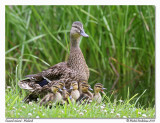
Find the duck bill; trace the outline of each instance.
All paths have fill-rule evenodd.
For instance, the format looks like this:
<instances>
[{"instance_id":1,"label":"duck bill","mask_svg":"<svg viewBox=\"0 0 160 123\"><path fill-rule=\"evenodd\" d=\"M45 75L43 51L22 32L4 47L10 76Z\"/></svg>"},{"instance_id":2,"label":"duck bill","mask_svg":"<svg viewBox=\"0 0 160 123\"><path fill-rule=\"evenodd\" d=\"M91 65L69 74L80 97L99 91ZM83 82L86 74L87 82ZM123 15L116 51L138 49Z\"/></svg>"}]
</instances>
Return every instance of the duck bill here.
<instances>
[{"instance_id":1,"label":"duck bill","mask_svg":"<svg viewBox=\"0 0 160 123\"><path fill-rule=\"evenodd\" d=\"M106 88L102 88L102 90L106 90Z\"/></svg>"},{"instance_id":2,"label":"duck bill","mask_svg":"<svg viewBox=\"0 0 160 123\"><path fill-rule=\"evenodd\" d=\"M70 88L72 91L73 87L73 86L71 86Z\"/></svg>"},{"instance_id":3,"label":"duck bill","mask_svg":"<svg viewBox=\"0 0 160 123\"><path fill-rule=\"evenodd\" d=\"M90 37L83 31L85 30L81 30L80 35L84 37Z\"/></svg>"},{"instance_id":4,"label":"duck bill","mask_svg":"<svg viewBox=\"0 0 160 123\"><path fill-rule=\"evenodd\" d=\"M92 91L93 91L93 90L90 86L88 89Z\"/></svg>"},{"instance_id":5,"label":"duck bill","mask_svg":"<svg viewBox=\"0 0 160 123\"><path fill-rule=\"evenodd\" d=\"M105 92L103 91L106 90L106 88L102 88L101 91L101 92Z\"/></svg>"},{"instance_id":6,"label":"duck bill","mask_svg":"<svg viewBox=\"0 0 160 123\"><path fill-rule=\"evenodd\" d=\"M66 90L65 86L64 85L63 90Z\"/></svg>"},{"instance_id":7,"label":"duck bill","mask_svg":"<svg viewBox=\"0 0 160 123\"><path fill-rule=\"evenodd\" d=\"M62 91L59 87L59 91L62 92Z\"/></svg>"},{"instance_id":8,"label":"duck bill","mask_svg":"<svg viewBox=\"0 0 160 123\"><path fill-rule=\"evenodd\" d=\"M70 101L72 98L71 94L69 97Z\"/></svg>"}]
</instances>

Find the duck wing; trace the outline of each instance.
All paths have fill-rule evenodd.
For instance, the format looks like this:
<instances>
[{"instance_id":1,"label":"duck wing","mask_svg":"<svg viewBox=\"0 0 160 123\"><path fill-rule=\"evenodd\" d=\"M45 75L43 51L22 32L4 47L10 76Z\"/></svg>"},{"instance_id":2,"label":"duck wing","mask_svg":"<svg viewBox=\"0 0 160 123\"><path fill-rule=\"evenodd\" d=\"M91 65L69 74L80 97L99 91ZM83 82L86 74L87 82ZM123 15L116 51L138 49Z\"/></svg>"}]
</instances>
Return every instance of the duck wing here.
<instances>
[{"instance_id":1,"label":"duck wing","mask_svg":"<svg viewBox=\"0 0 160 123\"><path fill-rule=\"evenodd\" d=\"M48 80L54 81L58 81L62 80L66 82L67 81L69 81L76 77L76 73L68 67L67 62L63 62L59 63L53 66L48 69L41 72L37 74L35 74L24 76L28 78L24 80L21 80L18 84L20 88L25 89L26 89L32 92L38 88L45 86L43 85L47 85L51 82L48 82ZM52 85L55 83L50 84Z\"/></svg>"}]
</instances>

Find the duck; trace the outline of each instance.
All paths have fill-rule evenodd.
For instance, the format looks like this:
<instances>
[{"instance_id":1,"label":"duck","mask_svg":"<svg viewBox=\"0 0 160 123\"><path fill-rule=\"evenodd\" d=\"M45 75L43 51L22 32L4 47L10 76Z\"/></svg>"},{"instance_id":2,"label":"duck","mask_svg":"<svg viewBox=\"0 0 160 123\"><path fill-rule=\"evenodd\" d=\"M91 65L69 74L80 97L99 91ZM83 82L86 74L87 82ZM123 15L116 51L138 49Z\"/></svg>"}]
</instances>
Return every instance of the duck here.
<instances>
[{"instance_id":1,"label":"duck","mask_svg":"<svg viewBox=\"0 0 160 123\"><path fill-rule=\"evenodd\" d=\"M101 83L96 83L94 86L94 91L93 98L93 102L99 103L98 104L102 102L102 98L100 92L99 94L100 90L102 93L104 89L105 91L106 87L105 89Z\"/></svg>"},{"instance_id":2,"label":"duck","mask_svg":"<svg viewBox=\"0 0 160 123\"><path fill-rule=\"evenodd\" d=\"M60 89L60 85L58 84L54 84L51 88L52 92L50 92L42 98L40 102L40 106L44 105L47 106L49 105L50 107L54 102L54 104L61 103L62 99L62 96L59 91L63 91Z\"/></svg>"},{"instance_id":3,"label":"duck","mask_svg":"<svg viewBox=\"0 0 160 123\"><path fill-rule=\"evenodd\" d=\"M80 88L81 92L80 96L76 101L76 102L81 104L88 103L92 102L93 96L93 95L89 90L93 91L93 90L89 84L85 82L83 82L80 84Z\"/></svg>"},{"instance_id":4,"label":"duck","mask_svg":"<svg viewBox=\"0 0 160 123\"><path fill-rule=\"evenodd\" d=\"M68 90L68 92L66 89L66 91L62 93L63 100L61 104L63 104L61 105L65 104L65 101L68 105L69 103L69 98L71 102L74 102L74 99L72 97L70 92L72 92Z\"/></svg>"},{"instance_id":5,"label":"duck","mask_svg":"<svg viewBox=\"0 0 160 123\"><path fill-rule=\"evenodd\" d=\"M75 102L80 96L80 93L78 89L78 82L76 81L72 81L70 87L71 92L71 96Z\"/></svg>"},{"instance_id":6,"label":"duck","mask_svg":"<svg viewBox=\"0 0 160 123\"><path fill-rule=\"evenodd\" d=\"M31 91L29 92L33 92L38 89L39 89L39 93L41 93L41 90L45 90L43 88L47 86L49 89L53 84L58 82L63 81L65 82L65 86L68 90L70 87L70 82L73 81L77 81L81 79L88 81L90 73L84 57L79 45L81 37L89 37L85 32L83 28L83 24L81 22L77 21L73 22L70 32L70 40L71 44L70 48L70 52L68 60L65 62L61 62L41 72L34 74L27 75L25 76L26 78L22 80L19 81L18 84L21 89L25 89ZM51 81L46 81L49 80Z\"/></svg>"}]
</instances>

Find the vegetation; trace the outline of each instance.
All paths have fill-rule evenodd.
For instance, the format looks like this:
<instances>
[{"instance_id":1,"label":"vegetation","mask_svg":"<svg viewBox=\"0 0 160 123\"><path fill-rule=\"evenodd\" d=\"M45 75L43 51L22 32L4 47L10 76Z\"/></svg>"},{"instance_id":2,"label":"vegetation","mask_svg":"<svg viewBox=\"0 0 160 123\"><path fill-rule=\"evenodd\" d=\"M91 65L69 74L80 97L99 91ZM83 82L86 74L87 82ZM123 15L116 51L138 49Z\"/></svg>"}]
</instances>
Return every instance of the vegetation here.
<instances>
[{"instance_id":1,"label":"vegetation","mask_svg":"<svg viewBox=\"0 0 160 123\"><path fill-rule=\"evenodd\" d=\"M6 22L6 40L5 44L6 66L6 117L19 117L17 113L25 117L30 112L34 110L32 107L36 107L34 118L37 114L39 117L50 117L56 111L60 112L62 109L65 113L61 117L73 117L71 116L66 116L65 107L56 108L54 112L52 110L46 109L42 107L42 111L48 113L43 116L40 116L37 111L39 107L35 104L31 106L18 102L23 99L27 92L19 88L17 84L19 80L24 78L25 75L36 73L62 61L66 61L69 55L70 44L69 33L72 23L77 20L83 22L85 31L89 36L89 38L82 38L80 45L81 48L87 63L90 69L90 77L89 82L92 86L98 82L102 83L107 89L106 95L109 96L112 103L107 103L105 108L109 114L111 109L108 105L114 105L114 100L124 99L124 106L117 102L116 104L115 111L121 115L120 117L127 116L134 114L130 117L139 117L137 114L137 110L143 112L147 112L147 116L153 117L155 101L155 6L6 6L5 16ZM98 115L98 111L101 112L99 107L96 114L97 115L89 113L86 107L80 107L87 110L87 114L81 117L116 117L115 115ZM129 98L127 97L132 97L137 94L138 94L132 101L137 104L133 106L136 110L132 113L128 109L132 103L126 106L125 103ZM22 110L22 105L26 106L25 114L19 112L19 110ZM73 111L71 114L74 117L80 117L82 116L73 115L75 111L71 109L67 109L68 112ZM10 113L9 112L14 106L17 110ZM111 64L116 68L116 73L111 65ZM118 76L119 74L119 80L115 82ZM81 110L77 106L75 110ZM120 110L124 110L123 114L121 114ZM59 113L53 116L58 117ZM128 96L128 87L129 91L130 96ZM140 110L139 107L145 108ZM7 89L7 87L11 87L11 89ZM113 96L110 96L113 91ZM128 115L125 112L130 112ZM91 111L95 109L93 107Z\"/></svg>"},{"instance_id":2,"label":"vegetation","mask_svg":"<svg viewBox=\"0 0 160 123\"><path fill-rule=\"evenodd\" d=\"M13 89L7 89L6 100L6 118L155 118L155 107L151 108L151 107L144 109L143 106L135 107L137 100L134 103L133 100L137 95L137 94L132 97L125 100L117 100L116 98L112 104L111 99L110 101L111 96L109 97L105 95L104 98L104 103L98 105L94 103L83 105L74 104L70 103L71 104L66 104L63 106L58 106L54 107L51 109L48 107L40 106L37 104L33 102L33 103L26 104L22 102L23 97L25 96L14 92L15 91L10 91Z\"/></svg>"}]
</instances>

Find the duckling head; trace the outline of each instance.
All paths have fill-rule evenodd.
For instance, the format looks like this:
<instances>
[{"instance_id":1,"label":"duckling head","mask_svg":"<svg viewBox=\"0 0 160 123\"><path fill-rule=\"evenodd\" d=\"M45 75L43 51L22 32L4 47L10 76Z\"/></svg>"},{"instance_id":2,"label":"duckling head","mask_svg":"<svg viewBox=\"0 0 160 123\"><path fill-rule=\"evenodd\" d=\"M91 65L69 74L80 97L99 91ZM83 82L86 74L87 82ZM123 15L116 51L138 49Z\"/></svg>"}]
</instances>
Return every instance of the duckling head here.
<instances>
[{"instance_id":1,"label":"duckling head","mask_svg":"<svg viewBox=\"0 0 160 123\"><path fill-rule=\"evenodd\" d=\"M78 90L78 85L77 81L72 81L70 87L70 89L77 90Z\"/></svg>"},{"instance_id":2,"label":"duckling head","mask_svg":"<svg viewBox=\"0 0 160 123\"><path fill-rule=\"evenodd\" d=\"M88 92L90 89L92 91L93 90L88 83L81 82L83 83L80 84L80 88L82 92Z\"/></svg>"},{"instance_id":3,"label":"duckling head","mask_svg":"<svg viewBox=\"0 0 160 123\"><path fill-rule=\"evenodd\" d=\"M94 87L95 94L96 93L97 93L101 91L102 93L103 91L103 90L107 89L102 87L104 86L100 83L96 83Z\"/></svg>"},{"instance_id":4,"label":"duckling head","mask_svg":"<svg viewBox=\"0 0 160 123\"><path fill-rule=\"evenodd\" d=\"M59 91L63 91L59 88L61 87L57 84L56 84L52 86L51 89L53 93L56 93L59 89Z\"/></svg>"},{"instance_id":5,"label":"duckling head","mask_svg":"<svg viewBox=\"0 0 160 123\"><path fill-rule=\"evenodd\" d=\"M58 84L59 84L60 89L66 90L64 81L61 80Z\"/></svg>"}]
</instances>

